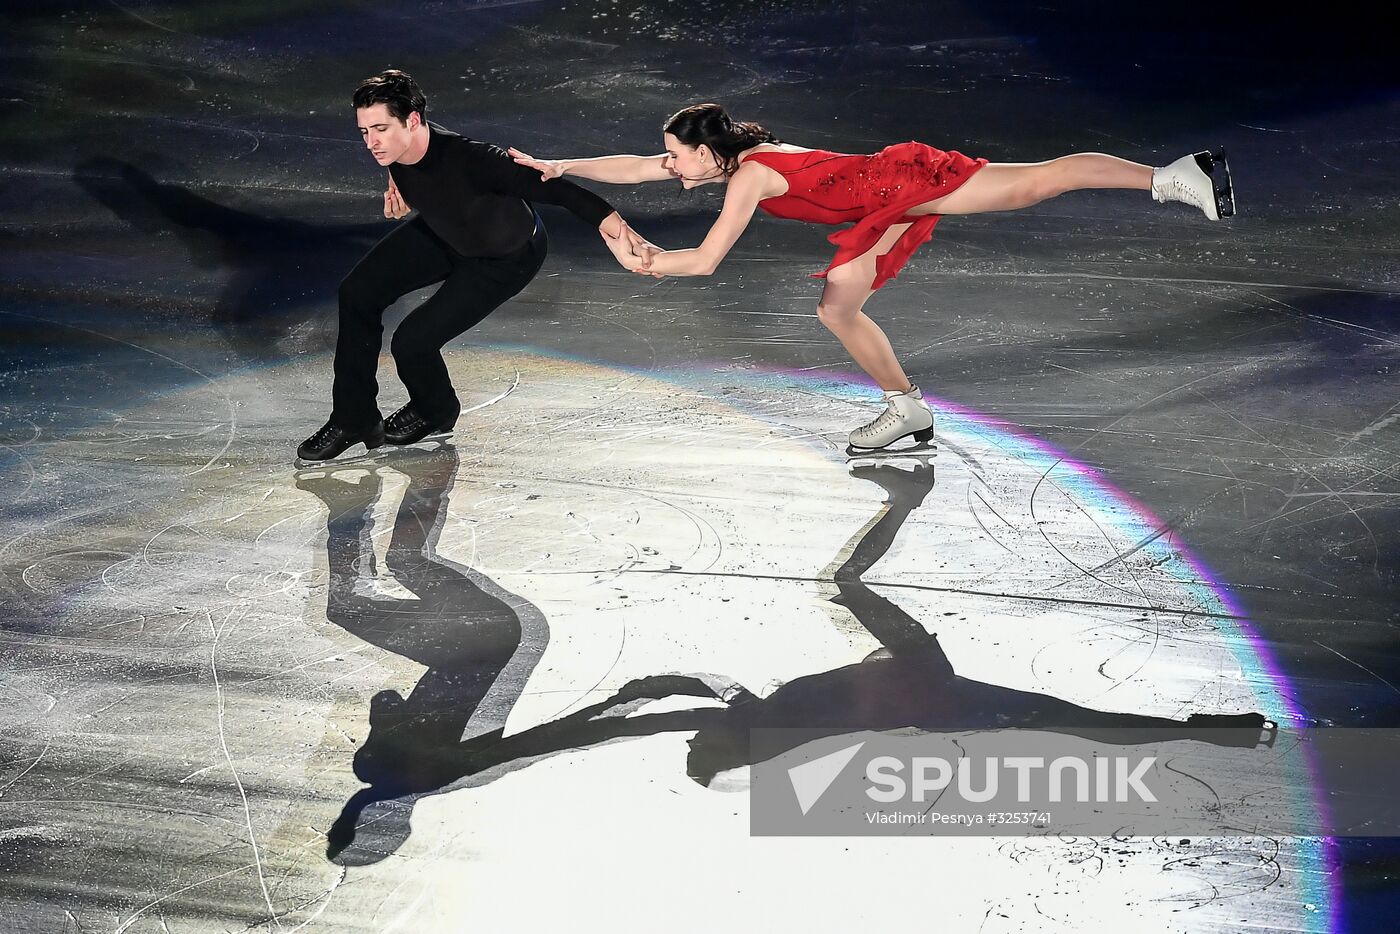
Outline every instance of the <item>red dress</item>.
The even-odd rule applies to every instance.
[[[905,212],[915,206],[952,193],[989,160],[971,158],[955,151],[947,152],[913,141],[892,145],[873,155],[847,155],[818,150],[794,153],[763,151],[750,153],[743,161],[756,161],[782,174],[789,183],[786,194],[760,201],[758,206],[773,216],[823,224],[855,223],[853,227],[829,235],[828,239],[839,248],[826,270],[813,276],[823,279],[831,270],[869,251],[891,226],[907,222],[911,224],[886,254],[877,258],[873,290],[894,277],[917,248],[930,239],[940,215],[907,216]]]

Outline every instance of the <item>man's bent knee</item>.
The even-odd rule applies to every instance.
[[[379,315],[396,300],[398,296],[386,298],[376,292],[367,281],[352,273],[340,282],[337,295],[339,308],[342,313],[366,314]]]
[[[390,351],[395,360],[408,360],[431,353],[437,349],[421,338],[413,334],[411,330],[401,325],[391,336],[390,345]]]

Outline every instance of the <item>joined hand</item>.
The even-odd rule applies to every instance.
[[[623,221],[618,237],[603,231],[605,242],[623,267],[639,274],[662,278],[664,274],[651,270],[654,257],[665,251],[648,241]]]

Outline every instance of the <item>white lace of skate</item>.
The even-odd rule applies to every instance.
[[[1204,209],[1204,205],[1193,189],[1186,185],[1174,173],[1169,182],[1154,186],[1154,194],[1160,193],[1161,197],[1157,200],[1162,202],[1173,200],[1199,208]]]
[[[902,416],[891,403],[883,413],[871,422],[857,429],[851,434],[855,437],[864,438],[877,434],[903,420]]]

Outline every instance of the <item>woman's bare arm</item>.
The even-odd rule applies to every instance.
[[[761,166],[741,167],[729,181],[722,212],[698,248],[659,252],[650,257],[650,263],[643,257],[634,257],[629,261],[619,256],[625,267],[633,271],[656,276],[692,276],[712,274],[750,222],[760,200],[768,195],[767,187],[771,182]]]
[[[665,153],[652,156],[619,155],[582,159],[538,159],[511,147],[508,152],[517,163],[540,171],[542,180],[548,180],[566,175],[614,184],[635,184],[644,182],[669,180],[676,177],[664,167]]]

